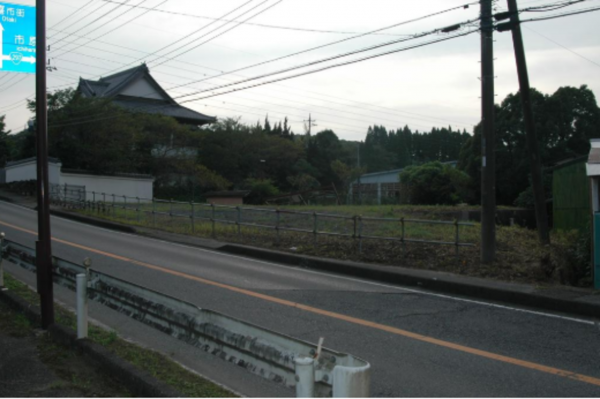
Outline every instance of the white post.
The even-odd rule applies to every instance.
[[[333,370],[333,388],[332,397],[369,397],[370,379],[370,365],[362,367],[355,367],[335,366]]]
[[[3,246],[5,237],[5,233],[1,231],[0,236],[0,289],[4,290],[4,275],[2,263],[3,263]]]
[[[309,398],[314,397],[315,374],[314,359],[308,357],[306,358],[296,358],[295,361],[296,397],[304,397]]]
[[[77,339],[87,338],[88,334],[88,307],[87,288],[90,277],[90,268],[92,263],[90,258],[84,258],[83,265],[85,268],[85,274],[77,274],[76,279],[77,310]]]
[[[87,338],[88,332],[88,320],[87,315],[88,311],[87,294],[87,278],[86,274],[77,274],[76,279],[77,308],[77,339]]]

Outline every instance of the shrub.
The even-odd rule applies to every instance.
[[[455,205],[465,200],[467,195],[467,189],[470,178],[467,174],[454,168],[449,165],[445,165],[439,162],[433,162],[417,166],[410,166],[404,169],[400,174],[400,181],[408,186],[411,193],[410,203],[414,204],[435,205],[444,204],[451,205]]]

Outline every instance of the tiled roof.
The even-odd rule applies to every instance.
[[[115,104],[131,111],[152,114],[159,114],[172,117],[188,123],[197,123],[199,124],[212,123],[216,121],[215,117],[208,116],[177,104],[171,104],[164,101],[138,100],[134,98],[121,98],[117,97],[113,102]]]
[[[146,64],[145,64],[101,78],[97,81],[80,79],[78,89],[85,97],[108,98],[112,98],[112,103],[132,111],[154,114],[160,114],[172,117],[182,122],[187,123],[200,125],[208,123],[212,123],[216,121],[215,117],[208,116],[180,105],[173,99],[169,95],[152,77]],[[156,100],[139,97],[124,96],[120,94],[129,85],[142,76],[162,96],[163,100]]]

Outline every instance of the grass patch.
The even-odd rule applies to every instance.
[[[89,339],[103,346],[116,355],[152,375],[160,381],[170,385],[183,394],[190,397],[235,397],[233,393],[187,370],[166,356],[149,349],[135,345],[119,338],[117,332],[106,330],[90,324],[88,332]],[[5,274],[5,283],[9,289],[30,303],[37,304],[39,300],[37,294],[26,285],[8,274]],[[69,311],[55,304],[55,322],[76,331],[76,316]],[[72,383],[74,378],[81,384],[82,390],[85,386],[85,377],[73,374]],[[61,356],[51,348],[46,351],[48,360],[55,356]],[[4,318],[0,318],[0,329],[2,324]]]
[[[190,219],[191,204],[182,204],[155,203],[155,210],[166,214],[151,214],[119,206],[105,213],[90,209],[77,211],[83,214],[125,224],[241,244],[329,258],[449,272],[459,274],[542,286],[562,284],[584,287],[591,286],[591,270],[585,257],[590,255],[581,244],[581,237],[573,233],[552,233],[552,245],[545,247],[539,244],[536,231],[516,226],[497,226],[497,260],[491,265],[481,265],[480,260],[480,224],[459,227],[460,243],[473,243],[474,247],[460,247],[457,255],[455,245],[445,245],[389,241],[378,239],[356,239],[351,236],[359,231],[362,236],[385,237],[398,239],[402,237],[401,218],[425,220],[448,220],[450,212],[477,209],[473,207],[394,205],[366,206],[287,206],[279,208],[279,226],[312,231],[314,227],[313,211],[319,213],[317,224],[319,232],[345,234],[347,237],[319,235],[316,242],[313,235],[305,232],[275,231],[277,216],[272,207],[244,207],[240,215],[235,207],[214,207],[214,219],[227,220],[229,224],[204,220],[213,216],[213,208],[196,204],[194,208],[194,229]],[[406,239],[454,242],[456,238],[455,225],[424,224],[404,221],[404,235]],[[239,219],[243,222],[271,226],[267,228],[243,226],[239,229],[234,223]],[[352,220],[338,218],[333,216],[349,216],[362,215],[362,226]],[[152,204],[141,204],[139,210],[152,210]],[[368,220],[368,218],[387,218],[387,221]],[[304,212],[298,215],[286,211]]]

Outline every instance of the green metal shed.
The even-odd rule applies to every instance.
[[[588,230],[591,217],[590,190],[590,180],[587,176],[586,169],[587,155],[562,162],[553,168],[553,223],[554,229],[567,230],[578,229],[583,232]]]

